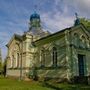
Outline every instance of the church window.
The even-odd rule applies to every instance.
[[[12,67],[12,58],[11,56],[10,63],[11,69]]]
[[[11,62],[11,68],[15,67],[14,66],[14,55],[12,55]]]
[[[55,66],[57,66],[57,48],[55,47],[53,47],[53,66],[57,67]]]
[[[19,67],[19,53],[17,53],[16,58],[16,67]]]
[[[45,65],[45,51],[43,50],[41,50],[41,67],[44,67]]]
[[[79,47],[81,48],[85,48],[86,46],[86,39],[82,34],[80,37],[80,41],[79,39],[80,43]]]
[[[74,33],[74,38],[73,42],[74,40],[74,45],[78,47],[79,41],[79,37],[77,33]]]
[[[85,48],[86,46],[86,40],[84,36],[81,37],[82,41],[82,47]]]

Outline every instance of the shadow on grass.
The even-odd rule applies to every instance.
[[[42,86],[45,87],[50,88],[52,90],[90,90],[90,86],[86,85],[81,85],[83,84],[79,85],[75,84],[76,85],[71,84],[73,85],[69,84],[62,84],[64,85],[60,84],[61,85],[57,84],[45,82],[42,82]]]
[[[55,86],[46,82],[43,82],[42,85],[44,87],[51,88],[53,90],[64,90],[62,88]]]

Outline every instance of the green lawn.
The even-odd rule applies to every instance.
[[[88,85],[73,85],[65,83],[61,84],[56,84],[52,82],[53,83],[50,82],[46,83],[42,82],[44,83],[40,82],[30,81],[25,82],[27,81],[20,81],[12,79],[4,78],[0,77],[0,90],[90,90],[90,86]]]
[[[0,78],[0,90],[54,90],[46,87],[43,87],[41,83],[32,81],[26,81],[28,82],[24,81],[20,81],[11,79],[4,78]]]

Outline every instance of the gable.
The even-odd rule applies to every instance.
[[[12,38],[10,40],[6,46],[8,47],[16,40],[17,41],[21,41],[21,36],[16,34],[14,34]]]
[[[83,35],[87,38],[90,38],[90,34],[85,27],[81,24],[75,27],[72,27],[70,31],[72,35],[72,36],[76,33],[81,36]]]
[[[70,39],[71,43],[75,45],[77,47],[86,48],[90,48],[90,35],[87,30],[82,26],[84,25],[78,25],[78,26],[71,28],[70,33]]]

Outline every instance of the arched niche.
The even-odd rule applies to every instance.
[[[11,47],[10,52],[10,64],[12,68],[16,68],[19,67],[20,61],[20,48],[19,44],[16,43],[14,46],[15,47]]]
[[[80,46],[81,48],[85,48],[87,46],[86,37],[83,35],[81,35],[80,38]]]
[[[45,67],[45,59],[46,61],[45,49],[44,47],[41,47],[40,52],[40,59],[41,67]]]
[[[57,49],[58,48],[54,47],[52,49],[52,56],[53,66],[55,66],[56,68],[57,64]]]
[[[74,33],[73,36],[73,40],[72,40],[74,45],[77,47],[79,46],[79,35],[76,33]]]

